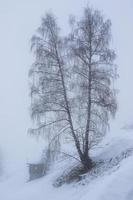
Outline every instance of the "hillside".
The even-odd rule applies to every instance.
[[[28,178],[27,167],[25,163],[20,165],[10,164],[8,167],[11,169],[1,177],[0,184],[0,194],[1,200],[45,200],[54,200],[52,199],[61,200],[69,200],[67,199],[76,200],[89,200],[87,199],[96,200],[132,200],[133,198],[133,183],[132,185],[133,175],[132,171],[133,165],[133,156],[132,152],[133,144],[133,139],[132,132],[128,133],[122,132],[120,134],[108,141],[108,139],[101,144],[102,147],[104,146],[104,148],[100,148],[92,152],[93,158],[95,161],[104,160],[106,163],[101,164],[99,168],[94,172],[95,176],[88,174],[85,175],[80,182],[76,182],[69,184],[65,184],[62,186],[57,188],[53,186],[53,183],[58,176],[62,173],[64,169],[68,169],[71,162],[68,162],[68,160],[55,164],[54,169],[51,169],[49,173],[44,177],[34,181],[27,182]]]

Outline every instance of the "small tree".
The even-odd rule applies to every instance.
[[[60,35],[60,30],[57,25],[56,20],[52,14],[48,14],[42,19],[42,23],[38,30],[36,35],[32,37],[32,50],[34,50],[35,57],[35,61],[30,71],[30,74],[33,78],[33,83],[31,87],[32,103],[31,109],[32,116],[37,122],[37,128],[30,130],[32,134],[40,134],[45,133],[50,138],[49,141],[55,144],[53,151],[58,147],[59,136],[63,133],[70,136],[73,140],[81,162],[85,168],[90,169],[92,166],[92,162],[88,151],[101,140],[105,133],[107,128],[110,114],[115,115],[117,107],[115,97],[115,92],[112,86],[112,80],[116,78],[116,72],[113,63],[115,56],[114,51],[109,48],[110,38],[110,28],[111,24],[109,20],[104,20],[99,11],[94,11],[89,8],[86,8],[82,19],[78,22],[72,23],[72,31],[70,35],[67,39],[63,39]]]

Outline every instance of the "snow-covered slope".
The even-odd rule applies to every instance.
[[[64,162],[54,166],[54,170],[51,169],[48,175],[44,177],[37,180],[31,182],[27,182],[28,178],[27,169],[28,171],[26,164],[24,163],[19,166],[13,165],[11,167],[12,170],[5,175],[0,179],[0,200],[69,200],[67,199],[76,200],[89,200],[87,199],[96,200],[133,200],[133,155],[131,154],[126,158],[121,161],[118,166],[111,169],[112,170],[107,170],[106,173],[102,173],[97,177],[90,180],[90,176],[86,175],[85,179],[79,183],[66,184],[60,187],[55,188],[52,184],[56,177],[59,175],[60,171],[64,170]],[[98,149],[93,152],[93,156],[95,160],[101,159],[108,160],[120,155],[127,150],[133,148],[133,133],[126,133],[122,132],[116,137],[112,138],[111,141],[106,140],[103,143],[104,148]]]

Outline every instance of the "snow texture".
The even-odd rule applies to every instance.
[[[13,164],[9,163],[8,166],[0,180],[0,199],[3,200],[69,200],[67,199],[76,200],[89,200],[87,199],[96,200],[133,200],[133,156],[132,152],[133,144],[133,137],[132,133],[125,133],[121,132],[120,134],[110,140],[109,143],[107,139],[103,144],[104,148],[96,149],[92,153],[93,157],[95,161],[102,160],[107,161],[112,160],[116,158],[120,158],[119,162],[111,168],[104,173],[101,174],[90,180],[90,175],[86,174],[82,181],[69,184],[65,184],[62,186],[57,188],[53,186],[54,180],[62,173],[64,169],[67,169],[70,165],[67,159],[55,165],[49,172],[45,177],[38,179],[34,181],[28,182],[28,169],[25,163]],[[128,152],[126,153],[122,152]]]

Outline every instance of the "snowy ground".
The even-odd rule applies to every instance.
[[[27,167],[25,163],[21,163],[17,165],[12,165],[8,166],[9,170],[1,177],[0,182],[0,200],[69,200],[67,199],[76,200],[89,200],[87,199],[94,200],[133,200],[133,154],[127,158],[122,160],[119,166],[116,170],[110,171],[96,178],[89,182],[89,176],[87,176],[83,184],[76,183],[63,185],[62,187],[56,188],[52,186],[52,183],[61,170],[61,167],[64,168],[63,164],[58,165],[54,167],[55,170],[50,173],[46,176],[40,179],[31,182],[27,182],[28,178]],[[127,133],[122,132],[119,136],[112,138],[110,142],[106,141],[102,144],[106,147],[95,151],[94,157],[101,159],[108,159],[113,157],[128,149],[133,147],[133,132]]]

